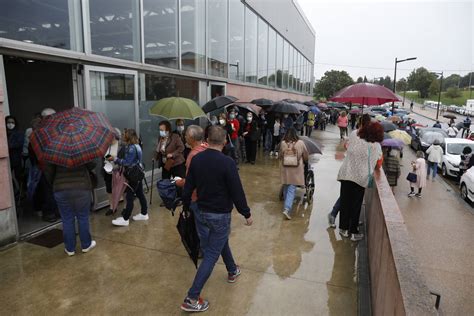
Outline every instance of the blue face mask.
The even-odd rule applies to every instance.
[[[168,132],[166,131],[161,131],[160,129],[160,136],[163,137],[167,137],[168,136]]]

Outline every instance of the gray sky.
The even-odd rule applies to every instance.
[[[448,74],[455,73],[465,74],[474,69],[474,0],[457,0],[453,1],[439,0],[400,0],[396,1],[374,0],[297,0],[316,32],[316,53],[315,76],[317,80],[328,70],[335,69],[348,71],[353,78],[366,75],[369,80],[377,77],[389,75],[393,79],[394,60],[418,56],[417,60],[398,64],[397,79],[407,76],[414,68],[422,66],[434,71],[444,71]]]

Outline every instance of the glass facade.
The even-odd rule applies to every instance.
[[[258,21],[258,64],[258,83],[263,85],[267,85],[268,77],[268,27],[267,23],[263,20],[259,18]]]
[[[243,71],[244,73],[244,30],[245,8],[244,4],[239,0],[229,0],[229,78],[236,80],[244,80]]]
[[[174,68],[178,68],[178,19],[177,0],[143,0],[143,17],[144,39],[144,43],[145,63]]]
[[[257,83],[257,23],[258,25],[257,15],[253,12],[250,9],[246,8],[245,12],[245,77],[245,81],[252,83]]]
[[[283,64],[282,83],[282,88],[284,89],[288,89],[288,85],[289,77],[288,79],[289,69],[289,43],[285,40],[284,39],[283,46]]]
[[[201,73],[205,73],[206,69],[206,49],[205,45],[206,31],[206,23],[205,19],[206,15],[205,1],[197,0],[181,0],[181,6],[180,10],[181,14],[181,55],[182,69],[185,70]]]
[[[277,88],[282,88],[282,83],[283,63],[283,38],[279,35],[277,33],[276,42],[276,84]]]
[[[209,18],[207,19],[208,23],[208,45],[209,49],[208,58],[208,68],[209,66],[208,74],[221,77],[227,77],[227,11],[228,13],[227,1],[217,0],[208,0],[208,14]]]
[[[268,85],[272,87],[275,87],[276,81],[276,31],[271,28],[269,28],[268,47]]]
[[[288,75],[288,79],[289,83],[288,84],[288,88],[289,90],[293,90],[293,73],[294,53],[294,49],[290,44],[289,51],[289,65],[288,69],[289,69]]]

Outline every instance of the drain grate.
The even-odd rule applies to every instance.
[[[51,229],[35,237],[28,240],[26,241],[29,243],[49,248],[52,248],[62,243],[63,243],[63,231],[60,229]]]

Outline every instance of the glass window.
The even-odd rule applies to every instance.
[[[91,53],[99,55],[135,61],[140,61],[140,46],[138,1],[124,0],[118,0],[114,1],[112,6],[110,0],[92,0],[89,3],[90,9]]]
[[[239,0],[230,0],[229,3],[229,72],[229,78],[237,80],[244,80],[243,74],[244,70],[243,65],[244,67],[244,28],[245,8],[243,3]]]
[[[284,89],[288,89],[288,75],[289,69],[288,71],[289,59],[289,43],[285,40],[284,39],[283,46],[283,65],[282,84],[282,88]]]
[[[288,75],[288,79],[289,81],[288,86],[289,90],[293,90],[293,72],[294,54],[294,50],[293,46],[290,45],[289,50],[289,64],[288,68],[289,70]]]
[[[227,77],[227,1],[217,0],[208,0],[208,32],[209,30],[208,43],[209,51],[208,55],[209,59],[208,64],[209,69],[208,74],[221,77]]]
[[[271,28],[269,28],[268,50],[268,85],[272,87],[275,87],[276,79],[276,32]]]
[[[82,38],[80,2],[76,1],[42,0],[43,1],[31,0],[2,0],[0,3],[0,37],[31,43],[70,50],[82,51]]]
[[[276,62],[277,60],[276,70],[277,74],[276,75],[276,84],[278,88],[282,88],[282,76],[283,68],[282,70],[283,64],[283,38],[279,35],[277,33],[276,46],[277,51],[276,56]]]
[[[301,64],[300,66],[301,60],[301,56],[299,52],[297,52],[296,63],[296,91],[300,91],[301,75]]]
[[[182,69],[184,70],[202,73],[205,73],[205,56],[206,52],[205,47],[205,1],[197,0],[181,0],[181,47]]]
[[[267,78],[268,66],[267,62],[268,56],[268,25],[264,20],[260,19],[258,21],[258,83],[263,85],[267,85]]]
[[[178,47],[177,0],[143,0],[143,15],[144,37],[145,63],[174,68],[178,68]]]
[[[257,21],[257,16],[250,9],[246,8],[245,25],[245,72],[246,82],[250,82],[255,83],[257,82]]]
[[[293,63],[292,67],[293,71],[293,90],[296,91],[297,89],[297,53],[298,53],[296,49],[294,47],[293,50]]]

